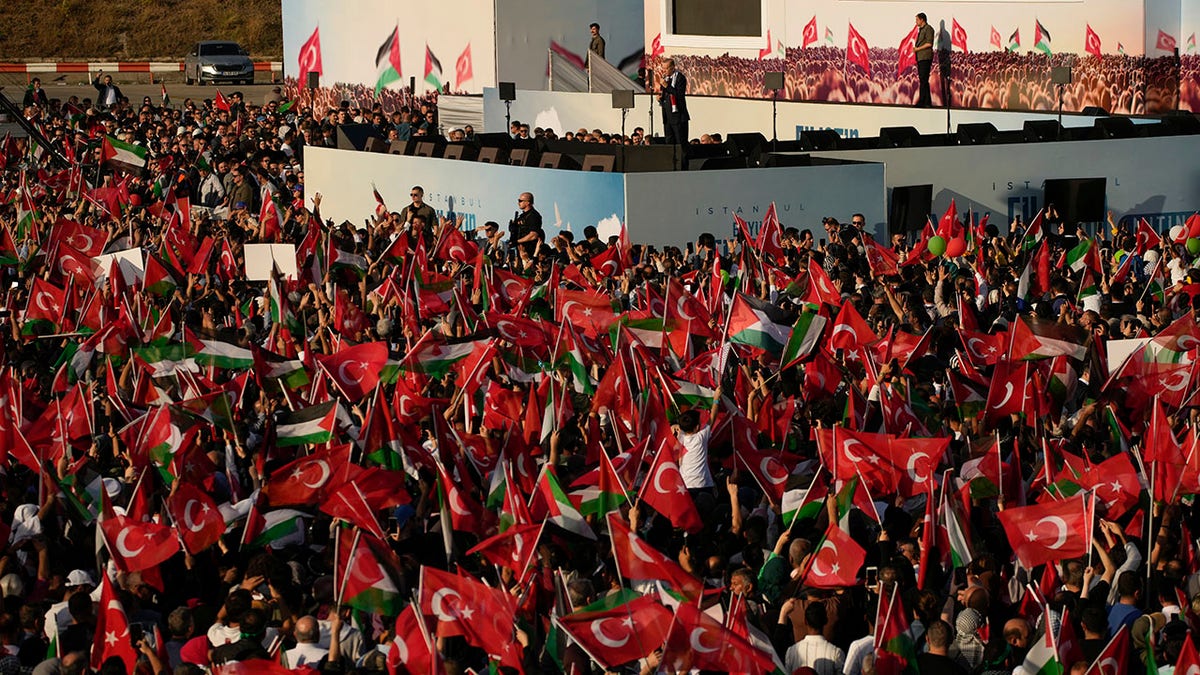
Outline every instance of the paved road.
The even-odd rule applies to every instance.
[[[49,97],[65,99],[72,95],[94,98],[97,92],[81,73],[65,74],[45,74],[41,79]],[[148,75],[143,73],[114,73],[114,80],[132,102],[139,103],[144,96],[150,96],[156,105],[160,100],[161,91],[158,76],[153,84],[149,83]],[[183,83],[182,74],[172,74],[166,80],[167,89],[173,106],[180,106],[186,98],[201,99],[212,98],[217,87],[209,85],[201,86],[188,86]],[[228,94],[233,91],[242,91],[248,103],[260,104],[272,86],[269,73],[258,73],[255,85],[218,85],[223,94]],[[22,74],[0,74],[0,83],[4,93],[19,104],[26,85],[26,76]]]

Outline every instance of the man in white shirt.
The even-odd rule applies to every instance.
[[[793,672],[797,669],[805,666],[813,668],[818,675],[839,675],[842,671],[845,661],[845,653],[823,637],[822,631],[828,620],[825,603],[815,602],[809,604],[805,609],[805,620],[811,632],[788,649],[785,659],[786,672]]]
[[[681,413],[673,430],[685,450],[679,459],[679,470],[685,485],[690,490],[710,490],[714,484],[708,461],[708,452],[712,427],[721,398],[721,390],[719,386],[713,394],[713,404],[710,410],[708,423],[702,426],[699,411],[693,409]]]
[[[315,617],[309,616],[303,616],[296,622],[294,633],[297,643],[296,647],[286,651],[287,664],[291,669],[307,665],[318,668],[320,661],[328,656],[328,649],[318,645],[321,635],[320,625]]]

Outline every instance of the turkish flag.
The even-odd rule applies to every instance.
[[[125,663],[126,672],[134,672],[138,656],[130,640],[129,623],[124,609],[107,574],[102,574],[100,605],[97,611],[93,645],[92,644],[90,667],[98,671],[106,660],[115,656]]]
[[[989,423],[1007,415],[1025,413],[1029,407],[1027,403],[1032,397],[1031,387],[1032,383],[1028,363],[1018,365],[1006,361],[997,363],[992,376],[986,404],[986,418]]]
[[[456,72],[455,80],[458,87],[461,91],[463,83],[473,78],[473,65],[471,53],[471,46],[469,42],[465,49],[459,56],[456,61],[455,74]]]
[[[964,352],[972,365],[978,368],[987,365],[994,365],[1000,362],[1006,352],[1007,332],[1002,332],[996,335],[968,330],[959,330],[959,336],[965,348]]]
[[[640,596],[625,604],[606,610],[587,612],[577,611],[555,619],[556,624],[575,641],[604,668],[611,671],[618,670],[620,665],[640,659],[664,643],[668,634],[674,614],[651,596]]]
[[[350,445],[342,445],[317,451],[305,457],[299,458],[274,470],[268,479],[263,489],[264,494],[272,507],[315,503],[323,500],[325,493],[331,491],[341,484],[345,466],[349,464]]]
[[[449,225],[444,228],[446,232],[439,242],[434,254],[436,258],[453,260],[463,264],[473,264],[478,257],[479,253],[478,248],[474,243],[467,240],[459,229],[453,225]]]
[[[513,646],[514,612],[512,597],[506,591],[489,587],[467,576],[459,576],[430,567],[421,567],[419,602],[422,615],[436,620],[436,635],[441,638],[461,634],[467,643],[482,649],[491,655],[497,656],[503,665],[519,665],[519,651]]]
[[[651,43],[650,53],[648,55],[650,59],[652,59],[665,54],[665,49],[661,43],[661,32],[654,37]]]
[[[1084,488],[1093,490],[1094,495],[1108,507],[1106,518],[1113,520],[1120,517],[1137,505],[1142,489],[1138,475],[1127,452],[1121,452],[1094,466],[1081,477],[1081,484]]]
[[[643,485],[640,499],[670,520],[673,525],[690,533],[697,533],[703,528],[703,524],[690,494],[682,478],[676,459],[677,452],[683,450],[678,441],[672,438],[665,438],[662,443]]]
[[[676,590],[693,599],[699,597],[702,591],[701,582],[680,567],[677,562],[647,544],[639,537],[631,531],[625,521],[616,513],[610,513],[607,520],[612,543],[614,558],[621,576],[631,580],[661,580],[666,582]]]
[[[102,520],[100,524],[105,542],[118,568],[124,572],[134,572],[157,566],[171,557],[180,550],[180,543],[171,527],[151,522],[141,522],[119,515],[113,515]]]
[[[819,305],[827,303],[836,306],[841,305],[841,297],[828,275],[820,265],[810,256],[807,269],[808,289],[805,300]]]
[[[816,17],[815,14],[805,26],[802,33],[802,48],[804,48],[818,41],[818,30]]]
[[[1177,47],[1175,38],[1172,36],[1159,29],[1157,35],[1156,48],[1164,51],[1173,52]]]
[[[1132,671],[1129,662],[1129,655],[1131,651],[1130,639],[1128,626],[1122,625],[1118,631],[1110,640],[1085,673],[1085,675],[1119,675]],[[1185,662],[1184,657],[1189,651],[1188,646],[1192,645],[1191,652],[1194,658],[1196,649],[1189,638],[1185,643],[1176,672],[1187,673],[1187,668],[1182,666]]]
[[[866,553],[848,534],[833,523],[826,532],[821,544],[810,557],[805,581],[807,585],[818,588],[833,588],[854,586],[857,580],[857,573],[865,561]]]
[[[232,109],[227,100],[219,90],[216,90],[213,104],[216,109],[228,112]]]
[[[677,608],[666,642],[661,662],[669,665],[676,672],[687,672],[692,670],[725,672],[764,673],[775,671],[776,667],[771,656],[751,643],[747,638],[739,635],[699,609],[694,604],[684,603]]]
[[[189,554],[195,555],[217,543],[226,530],[226,523],[215,502],[210,496],[191,483],[181,482],[178,488],[168,497],[166,505],[175,527],[181,538],[185,549]]]
[[[323,74],[319,30],[318,26],[307,41],[302,45],[299,51],[298,62],[298,79],[303,83],[309,72],[314,72],[319,74]]]
[[[1175,666],[1175,673],[1186,675],[1200,671],[1200,653],[1197,649],[1195,643],[1189,636],[1189,639],[1185,639],[1184,643]],[[1124,631],[1124,625],[1121,630]],[[1109,650],[1106,648],[1105,653]]]
[[[998,49],[1003,49],[1002,37],[1000,33],[992,25],[991,30],[991,35],[990,44]]]
[[[24,320],[42,320],[50,323],[57,327],[61,326],[65,320],[64,312],[67,300],[66,291],[40,278],[34,278],[30,293]]]
[[[389,674],[420,675],[430,672],[433,659],[429,637],[413,603],[409,603],[396,618],[393,642],[387,653],[387,665]]]
[[[919,30],[915,25],[912,30],[902,39],[898,49],[898,59],[897,76],[899,76],[909,68],[916,65],[916,58],[914,49]]]
[[[1098,58],[1102,58],[1101,41],[1097,33],[1089,25],[1086,25],[1085,42],[1085,52],[1093,55]]]
[[[611,299],[607,295],[585,291],[575,291],[559,289],[555,295],[558,303],[557,312],[559,320],[568,322],[588,335],[594,336],[607,331],[616,318]]]
[[[848,61],[857,65],[863,69],[868,77],[871,75],[869,55],[869,48],[865,40],[851,24],[849,24],[848,39],[846,56]]]
[[[467,551],[468,557],[477,553],[482,557],[497,566],[507,568],[513,571],[519,583],[523,582],[530,570],[545,523],[535,524],[514,524],[503,532],[486,539]]]
[[[60,242],[65,243],[86,255],[92,257],[101,255],[108,240],[108,234],[103,230],[87,226],[71,220],[60,218],[56,224],[46,248],[52,250]]]
[[[968,52],[967,41],[967,34],[965,30],[956,20],[952,18],[951,43],[953,47],[958,47],[964,52]]]
[[[1137,246],[1136,251],[1139,256],[1144,255],[1146,251],[1152,248],[1156,248],[1161,245],[1162,239],[1159,235],[1144,218],[1140,218],[1136,232],[1136,236]]]
[[[873,343],[879,339],[857,310],[852,303],[846,302],[841,308],[832,328],[830,335],[829,346],[834,349],[854,349]]]
[[[909,498],[928,493],[936,487],[934,475],[949,446],[950,438],[892,438],[888,443],[890,462],[896,471],[898,479],[897,489],[901,495]]]
[[[331,494],[319,507],[320,511],[336,519],[340,519],[355,526],[381,540],[386,538],[373,509],[355,483],[347,482]]]
[[[618,276],[624,273],[624,267],[620,250],[616,247],[610,247],[590,258],[590,264],[595,270],[598,276],[613,278]]]
[[[91,257],[69,245],[65,244],[59,246],[57,253],[57,261],[55,268],[64,281],[69,278],[74,280],[76,286],[86,288],[92,286],[97,275],[97,268]]]
[[[388,358],[387,344],[383,342],[371,342],[341,348],[337,353],[330,355],[315,354],[315,360],[333,381],[339,390],[351,401],[359,401],[378,384],[380,374]]]
[[[1008,536],[1009,542],[1022,565],[1029,569],[1044,563],[1084,556],[1087,552],[1090,544],[1087,537],[1089,525],[1083,497],[1060,501],[1005,509],[997,514]]]

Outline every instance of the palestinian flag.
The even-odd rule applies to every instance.
[[[243,536],[243,544],[252,548],[270,547],[274,549],[279,549],[289,545],[303,541],[305,532],[304,518],[308,517],[305,513],[292,509],[276,509],[262,513],[255,507],[248,516]]]
[[[126,143],[110,135],[105,135],[102,140],[102,158],[105,163],[112,163],[115,168],[126,171],[142,171],[146,166],[146,160],[148,153],[148,148]]]
[[[424,75],[424,80],[434,89],[440,91],[443,85],[442,72],[442,66],[427,44],[426,53]]]
[[[475,351],[476,341],[449,343],[432,332],[427,332],[409,352],[400,364],[400,369],[409,372],[417,372],[436,377],[443,377],[458,362],[468,357]]]
[[[348,269],[352,271],[360,278],[365,277],[369,264],[367,260],[363,256],[353,253],[344,251],[331,246],[328,260],[329,270],[342,269]]]
[[[280,385],[294,391],[310,383],[308,372],[303,362],[298,359],[287,359],[270,352],[262,351],[260,355],[261,359],[256,366],[259,370],[260,376],[278,381]]]
[[[1019,28],[1014,30],[1009,39],[1007,49],[1014,52],[1020,48],[1020,43]]]
[[[1065,671],[1064,667],[1058,658],[1057,649],[1051,627],[1052,625],[1048,609],[1044,610],[1043,636],[1035,641],[1027,653],[1022,667],[1026,673],[1041,675],[1062,675]],[[1156,673],[1158,668],[1155,666],[1147,672]],[[1150,662],[1154,661],[1151,649]]]
[[[877,671],[881,673],[917,673],[917,653],[909,630],[910,625],[897,589],[894,585],[890,590],[886,589],[880,592],[876,616],[875,646]]]
[[[170,97],[165,86],[165,82],[160,82],[161,94],[161,105],[164,107],[170,107]]]
[[[284,414],[279,418],[276,428],[276,447],[282,447],[329,442],[332,438],[337,414],[336,401],[332,400],[326,402]]]
[[[782,520],[784,528],[790,528],[793,522],[797,520],[815,520],[819,515],[829,491],[824,484],[818,484],[819,474],[817,474],[807,489],[798,488],[785,488],[780,506]]]
[[[376,64],[378,73],[375,88],[375,96],[378,97],[380,92],[389,85],[401,79],[401,67],[398,24],[377,51]]]
[[[1122,55],[1126,54],[1125,48],[1124,48],[1122,43],[1118,42],[1117,49],[1118,53]]]
[[[943,490],[939,512],[940,520],[941,545],[948,552],[949,566],[954,569],[964,567],[973,560],[974,554],[964,526],[965,519],[955,503],[948,498],[947,491]]]
[[[597,490],[582,501],[579,508],[579,512],[584,515],[594,515],[602,517],[608,513],[619,509],[621,505],[628,502],[628,495],[606,452],[601,450],[598,470],[599,474],[599,481]]]
[[[835,43],[834,39],[834,35],[831,29],[827,26],[825,33],[825,41],[832,45]]]
[[[727,328],[727,335],[730,342],[774,354],[780,354],[789,341],[791,330],[776,307],[759,299],[739,293],[735,298]]]
[[[809,356],[817,345],[828,321],[826,317],[810,310],[802,312],[793,327],[788,341],[784,349],[781,361],[782,368],[786,368]]]
[[[194,338],[192,342],[193,358],[198,365],[210,365],[224,369],[247,369],[253,367],[254,361],[252,352],[248,349],[232,344],[220,341],[200,338]]]
[[[1043,52],[1048,56],[1052,56],[1051,47],[1051,37],[1049,33],[1039,21],[1035,19],[1035,43],[1034,48]]]
[[[341,579],[335,578],[335,584],[344,580],[341,592],[342,603],[364,612],[393,616],[399,613],[405,601],[395,580],[399,577],[400,561],[388,548],[374,543],[370,537],[362,537],[360,532],[344,529],[338,533],[343,538],[339,553],[338,570]],[[352,538],[352,542],[346,540]]]
[[[0,265],[17,265],[21,262],[16,245],[11,232],[7,226],[0,226]]]
[[[581,514],[575,507],[558,482],[552,469],[547,465],[543,470],[541,478],[538,482],[536,489],[548,509],[547,522],[585,538],[595,540],[596,536]]]

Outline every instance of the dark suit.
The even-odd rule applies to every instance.
[[[35,105],[45,108],[48,104],[48,100],[46,92],[43,88],[35,88],[31,87],[25,90],[23,101],[23,107],[27,107]]]
[[[688,129],[689,116],[686,101],[687,79],[681,71],[676,71],[670,76],[663,78],[659,99],[662,112],[666,140],[668,144],[676,144],[685,145],[689,142]]]

